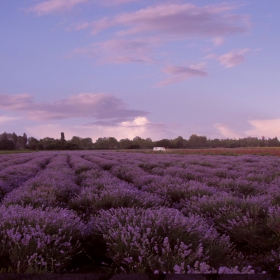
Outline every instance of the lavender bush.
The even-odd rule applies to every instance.
[[[86,151],[64,152],[41,152],[32,154],[0,155],[0,237],[2,241],[0,251],[0,262],[4,271],[10,269],[20,272],[35,272],[58,271],[59,267],[69,269],[92,265],[93,269],[100,271],[102,261],[107,261],[109,270],[129,272],[175,273],[251,273],[278,269],[280,262],[279,226],[280,222],[280,185],[279,158],[272,156],[216,156],[126,153]]]
[[[69,260],[77,253],[80,248],[80,244],[79,240],[84,230],[84,226],[79,217],[69,210],[58,208],[34,209],[31,207],[22,207],[18,205],[6,207],[0,206],[0,216],[1,222],[0,227],[1,253],[0,260],[7,256],[9,259],[8,263],[12,268],[14,272],[25,273],[54,272],[57,268],[64,267]]]
[[[123,207],[129,207],[152,208],[156,208],[167,204],[164,199],[160,198],[155,195],[141,192],[134,188],[124,183],[120,182],[119,183],[109,187],[104,187],[104,189],[98,189],[95,187],[89,187],[85,188],[81,191],[79,195],[74,198],[69,202],[69,206],[73,209],[82,213],[91,214],[95,214],[98,210]]]
[[[242,255],[235,252],[233,245],[226,236],[220,236],[214,228],[209,226],[202,217],[192,215],[188,217],[183,216],[178,210],[167,208],[161,208],[156,210],[148,209],[118,208],[120,209],[111,209],[107,211],[101,210],[97,216],[93,217],[88,226],[88,230],[95,234],[101,233],[108,247],[108,255],[114,262],[116,266],[122,268],[123,271],[130,273],[134,272],[138,273],[159,271],[160,272],[174,273],[174,267],[183,263],[185,266],[194,264],[197,261],[206,261],[213,266],[218,267],[222,260],[225,265],[234,265],[242,263],[243,259]]]

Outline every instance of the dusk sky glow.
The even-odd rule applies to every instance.
[[[279,48],[280,0],[214,1],[150,0],[2,0],[0,6],[0,132],[24,134],[40,139],[46,137],[60,138],[60,133],[64,132],[67,140],[74,136],[91,137],[94,142],[100,137],[131,138],[138,136],[154,140],[175,138],[181,136],[188,139],[191,134],[203,135],[212,139],[253,137],[280,138],[280,59]]]

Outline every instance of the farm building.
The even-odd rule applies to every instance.
[[[165,147],[155,147],[154,146],[153,151],[166,151]]]

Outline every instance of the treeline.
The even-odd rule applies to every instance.
[[[27,136],[24,132],[23,136],[19,136],[14,133],[8,133],[4,132],[3,134],[0,134],[0,150],[28,149],[35,150],[72,150],[89,149],[93,149],[93,143],[91,138],[85,138],[83,139],[74,135],[70,141],[66,141],[64,134],[62,131],[60,139],[56,139],[48,137],[39,140],[33,137],[27,138]]]
[[[163,147],[171,149],[194,148],[215,148],[222,147],[226,148],[249,147],[279,147],[280,143],[277,137],[267,139],[263,137],[261,139],[252,137],[237,139],[209,139],[205,136],[199,136],[195,134],[191,135],[188,140],[180,136],[174,139],[163,139],[158,141],[154,141],[150,138],[144,139],[138,136],[137,136],[131,140],[126,138],[119,141],[113,137],[108,137],[98,138],[94,144],[91,138],[81,138],[77,136],[73,136],[71,140],[65,140],[65,136],[63,132],[61,134],[60,139],[56,139],[48,137],[39,140],[33,137],[27,138],[26,132],[21,136],[14,133],[5,133],[0,134],[0,150],[28,149],[35,150],[82,150],[105,149],[151,149],[154,147]]]

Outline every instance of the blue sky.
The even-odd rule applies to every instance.
[[[173,139],[180,135],[188,139],[191,134],[205,135],[209,138],[270,137],[280,137],[280,78],[279,32],[280,20],[278,15],[280,4],[279,0],[221,1],[196,0],[191,2],[182,0],[141,1],[133,0],[2,0],[0,6],[0,130],[42,138],[47,136],[58,138],[63,130],[67,140],[74,136],[91,137],[94,141],[100,137],[132,138],[136,136],[158,140],[164,138]]]

